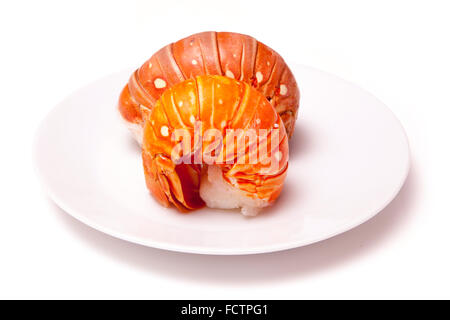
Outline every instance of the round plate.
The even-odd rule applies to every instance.
[[[39,177],[52,199],[65,211],[93,228],[119,238],[147,246],[176,251],[207,254],[248,254],[268,252],[298,247],[322,240],[346,231],[366,221],[386,206],[400,190],[409,171],[409,152],[407,139],[400,123],[386,106],[369,93],[335,76],[304,66],[296,66],[292,69],[297,78],[302,96],[295,134],[290,141],[290,158],[287,178],[282,194],[276,203],[255,217],[244,217],[236,210],[219,210],[206,208],[187,214],[181,214],[174,209],[161,207],[149,194],[145,185],[140,150],[121,121],[116,108],[119,93],[132,71],[117,73],[99,80],[81,89],[63,101],[47,116],[38,130],[34,146],[34,159]]]

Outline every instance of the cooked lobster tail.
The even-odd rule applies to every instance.
[[[124,89],[119,100],[119,109],[122,116],[132,127],[143,126],[143,114],[153,109],[157,101],[167,89],[183,81],[203,75],[221,75],[248,83],[259,91],[274,107],[283,120],[288,136],[292,137],[299,104],[300,93],[294,76],[280,55],[266,45],[247,35],[227,32],[204,32],[195,34],[164,47],[156,53],[137,70],[133,74]]]
[[[220,76],[199,76],[174,85],[163,93],[152,109],[151,113],[146,115],[143,140],[143,161],[147,186],[156,199],[165,206],[172,204],[182,211],[188,211],[202,207],[206,203],[211,207],[229,208],[234,207],[242,208],[244,214],[254,214],[260,208],[271,204],[281,192],[288,166],[288,145],[286,132],[282,121],[275,109],[261,93],[247,83]],[[223,202],[220,196],[227,196],[227,201]],[[219,188],[221,192],[211,192],[215,188]]]

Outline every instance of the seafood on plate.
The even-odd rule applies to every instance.
[[[244,215],[256,215],[260,209],[273,203],[281,192],[288,168],[288,138],[282,119],[263,94],[248,83],[221,76],[204,76],[189,79],[172,86],[163,93],[150,112],[143,115],[145,121],[142,154],[147,187],[156,199],[165,206],[172,204],[182,212],[187,212],[205,206],[224,209],[239,208]]]
[[[300,93],[295,79],[291,71],[281,56],[272,49],[252,37],[242,34],[227,32],[205,32],[195,34],[163,47],[131,75],[128,83],[124,88],[120,96],[118,107],[123,118],[138,142],[142,143],[143,113],[150,111],[164,92],[169,88],[188,79],[203,75],[221,75],[248,83],[262,94],[273,106],[284,122],[288,137],[292,137],[299,104]]]

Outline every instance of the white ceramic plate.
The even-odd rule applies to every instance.
[[[288,176],[281,196],[275,205],[253,218],[244,217],[236,211],[215,210],[207,208],[185,215],[172,208],[162,208],[149,194],[145,185],[139,148],[121,122],[116,107],[118,96],[132,71],[117,73],[97,81],[81,89],[63,101],[46,117],[37,133],[34,148],[34,159],[39,177],[52,199],[65,211],[91,227],[122,239],[148,246],[176,251],[207,254],[249,254],[276,251],[305,245],[337,235],[363,223],[381,210],[396,196],[408,174],[409,166],[409,152],[407,139],[401,125],[389,109],[373,96],[359,88],[332,75],[305,66],[297,66],[293,69],[301,90],[301,105],[294,136],[290,143],[290,158]]]

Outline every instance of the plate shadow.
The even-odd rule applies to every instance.
[[[169,277],[179,278],[185,281],[213,283],[222,285],[251,284],[258,284],[285,281],[305,277],[345,265],[386,245],[399,229],[411,218],[414,205],[417,198],[419,184],[415,173],[412,169],[403,187],[397,196],[388,206],[372,219],[356,228],[327,240],[299,248],[273,253],[238,256],[228,256],[206,255],[179,253],[146,247],[121,240],[95,230],[73,218],[49,200],[49,206],[60,221],[63,228],[74,234],[89,247],[120,263],[126,264],[141,271],[154,273]]]

